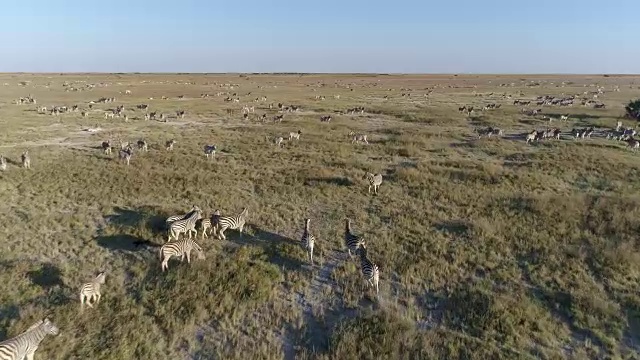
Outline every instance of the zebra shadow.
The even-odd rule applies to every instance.
[[[59,286],[63,287],[65,286],[64,282],[62,278],[62,274],[59,268],[53,264],[49,263],[44,263],[39,269],[28,271],[27,275],[33,284],[37,285],[44,289],[50,289],[54,287]]]
[[[167,213],[159,211],[155,208],[151,207],[142,207],[130,209],[120,207],[116,207],[113,214],[105,216],[106,222],[120,227],[129,228],[137,228],[142,225],[151,231],[155,235],[162,234],[167,230],[165,221],[168,215]]]
[[[328,184],[340,186],[353,186],[355,182],[345,177],[339,177],[326,177],[320,178],[322,177],[308,178],[304,180],[304,185],[309,186],[313,186],[318,185],[323,183]]]
[[[18,320],[20,317],[20,307],[15,304],[3,304],[0,308],[0,341],[7,339],[8,337],[7,331],[9,326],[14,320]]]
[[[237,233],[232,236],[227,236],[227,240],[240,245],[251,245],[261,247],[268,257],[268,261],[282,268],[289,270],[300,270],[305,263],[301,261],[301,257],[297,256],[299,245],[297,240],[254,226],[250,226],[252,230],[252,235],[243,234],[241,239]]]
[[[98,245],[106,249],[113,251],[124,251],[133,252],[143,250],[150,250],[153,248],[160,247],[160,244],[156,244],[148,240],[136,236],[125,234],[119,234],[117,235],[96,236],[95,239]]]

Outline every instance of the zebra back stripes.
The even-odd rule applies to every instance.
[[[301,244],[302,248],[308,252],[310,258],[310,262],[313,263],[313,251],[315,243],[315,236],[312,235],[309,230],[310,226],[310,219],[306,218],[304,221],[304,230],[303,234],[301,238]]]
[[[17,336],[13,338],[0,342],[0,360],[18,360],[27,359],[32,360],[39,345],[47,335],[57,335],[60,329],[47,318],[43,320],[39,321]]]
[[[351,221],[348,217],[345,222],[345,230],[344,239],[348,250],[349,256],[352,256],[352,252],[357,252],[357,250],[361,245],[364,246],[366,241],[360,236],[356,235],[351,232]]]
[[[248,209],[245,207],[239,215],[233,216],[222,216],[218,217],[217,222],[217,231],[219,239],[227,239],[223,232],[227,229],[238,229],[241,237],[248,213]]]
[[[80,293],[81,309],[83,308],[85,303],[90,307],[93,308],[93,304],[95,304],[99,302],[101,298],[101,293],[100,291],[101,285],[105,283],[106,274],[103,271],[96,276],[94,280],[88,283],[83,284],[81,288]]]
[[[180,256],[182,262],[186,256],[187,262],[190,263],[190,254],[192,250],[196,250],[199,259],[205,259],[204,251],[193,239],[189,238],[178,241],[169,242],[164,244],[160,249],[160,258],[162,262],[161,267],[163,271],[168,268],[168,262],[171,257],[176,256]]]
[[[367,251],[365,246],[359,246],[358,250],[360,257],[361,267],[361,271],[364,277],[368,284],[376,288],[376,294],[379,290],[379,267],[368,259],[367,255]]]
[[[202,211],[198,207],[194,207],[194,209],[183,219],[172,222],[169,227],[168,234],[168,241],[170,241],[172,237],[176,240],[178,240],[181,233],[189,233],[189,238],[191,238],[191,233],[194,232],[197,236],[196,222],[202,218]]]

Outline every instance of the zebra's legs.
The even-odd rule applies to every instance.
[[[226,240],[226,236],[224,235],[224,231],[227,229],[224,227],[219,230],[219,239]]]
[[[239,237],[242,238],[243,229],[244,225],[243,225],[239,227]]]
[[[187,262],[190,263],[190,251],[187,251],[186,254]]]
[[[369,194],[371,191],[371,185],[369,185],[368,190]]]
[[[25,358],[27,359],[25,360],[34,360],[34,358],[35,350],[32,351],[26,354]]]

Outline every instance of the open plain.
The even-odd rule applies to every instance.
[[[483,359],[638,358],[640,354],[640,154],[618,139],[607,139],[621,120],[624,127],[635,128],[635,122],[622,118],[627,101],[640,97],[640,77],[589,75],[510,76],[398,75],[0,74],[0,154],[7,159],[7,169],[0,173],[0,341],[18,334],[46,315],[60,328],[60,335],[45,338],[35,356],[40,359]],[[207,259],[170,260],[168,271],[161,272],[159,248],[166,240],[165,218],[188,211],[195,203],[209,215],[218,209],[225,216],[249,209],[244,234],[227,229],[226,240],[196,237]],[[369,257],[380,269],[380,292],[365,283],[357,257],[349,257],[344,241],[345,218],[352,218],[353,232],[365,238]],[[102,271],[107,274],[97,306],[80,311],[80,287]],[[134,149],[128,166],[119,159],[120,142],[147,141],[149,151]],[[316,238],[313,264],[300,243],[306,217]],[[554,127],[561,131],[560,137],[525,141],[529,132]],[[365,172],[383,174],[377,194],[369,193]],[[537,104],[545,94],[549,99],[575,97],[573,106]],[[489,126],[503,130],[501,135],[478,137],[474,130]],[[575,137],[571,129],[594,128],[592,136]],[[28,149],[32,168],[21,167],[21,154]],[[110,139],[114,152],[105,155],[100,144]],[[206,158],[203,146],[216,145],[216,155]],[[124,105],[121,116],[106,117],[105,113]],[[353,142],[352,132],[366,135],[367,142]],[[31,95],[38,103],[15,103]],[[172,152],[165,149],[166,141],[176,139]],[[144,120],[150,112],[157,112],[156,119]],[[529,105],[514,104],[514,100],[531,101]],[[52,115],[54,106],[68,108]],[[360,106],[364,111],[346,112]]]

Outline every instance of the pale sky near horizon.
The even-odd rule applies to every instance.
[[[446,1],[410,0],[385,1],[373,0],[319,0],[227,1],[184,0],[180,1],[122,0],[95,1],[87,0],[33,0],[5,2],[0,11],[0,72],[351,72],[412,73],[640,73],[640,48],[636,39],[640,32],[640,1],[636,0],[554,0],[515,1],[503,0],[450,0]]]

